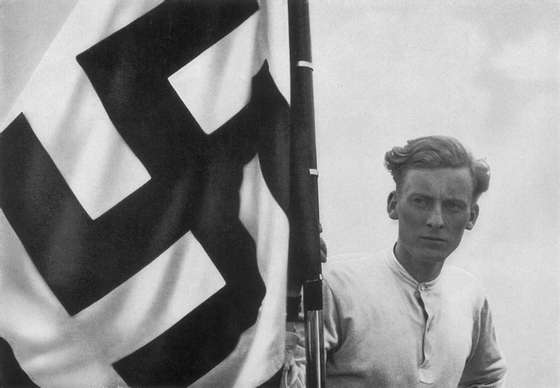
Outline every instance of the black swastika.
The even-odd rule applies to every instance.
[[[243,166],[258,153],[265,180],[280,207],[287,213],[289,194],[281,183],[288,179],[288,161],[281,156],[289,143],[288,117],[289,107],[276,88],[265,63],[253,80],[251,102],[242,110],[210,136],[203,132],[168,81],[168,77],[238,26],[259,9],[255,2],[212,2],[212,8],[202,1],[167,1],[79,55],[76,59],[87,75],[116,129],[151,175],[151,180],[94,221],[88,216],[35,136],[24,114],[20,114],[0,135],[0,206],[39,271],[53,292],[72,316],[101,298],[151,262],[190,230],[203,247],[226,282],[226,286],[149,344],[113,365],[128,384],[147,386],[164,385],[187,385],[195,381],[227,356],[235,346],[241,333],[254,324],[265,290],[257,265],[255,243],[239,220],[239,192]]]

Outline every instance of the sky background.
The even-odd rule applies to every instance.
[[[462,245],[448,261],[472,272],[484,282],[493,311],[498,338],[509,365],[508,387],[560,387],[560,227],[559,93],[560,58],[559,53],[560,2],[534,1],[373,1],[311,0],[318,163],[320,174],[320,207],[324,238],[332,255],[381,249],[391,246],[396,238],[397,224],[386,216],[386,196],[393,188],[393,181],[383,165],[384,153],[395,145],[403,145],[407,139],[433,134],[451,135],[458,138],[479,158],[485,158],[491,168],[490,189],[480,200],[480,215],[474,230],[465,233]]]
[[[539,388],[560,387],[560,176],[559,144],[560,2],[503,0],[442,1],[311,0],[311,21],[314,64],[315,100],[321,219],[330,255],[371,251],[391,247],[396,237],[396,222],[389,219],[385,213],[386,196],[393,188],[392,180],[383,166],[383,154],[394,145],[403,145],[407,139],[432,134],[450,135],[459,138],[478,158],[485,158],[491,167],[490,190],[480,198],[481,213],[473,231],[466,233],[461,246],[448,261],[475,273],[485,285],[493,311],[498,337],[509,365],[508,386],[515,388],[535,387]],[[75,0],[0,0],[0,117],[5,114]]]

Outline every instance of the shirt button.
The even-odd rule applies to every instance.
[[[424,292],[426,288],[424,284],[419,284],[418,288],[420,292],[421,291],[422,292],[423,290]]]

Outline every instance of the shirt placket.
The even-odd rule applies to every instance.
[[[431,366],[432,349],[431,338],[431,328],[434,317],[433,311],[429,303],[428,295],[430,291],[429,287],[424,283],[419,283],[415,292],[415,295],[424,313],[424,327],[422,341],[422,356],[423,358],[419,366],[419,381],[423,384],[434,384],[434,375]]]

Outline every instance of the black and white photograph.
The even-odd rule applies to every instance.
[[[32,387],[59,388],[189,387],[276,388],[372,387],[387,388],[560,388],[560,0],[0,0],[0,388]]]

